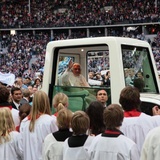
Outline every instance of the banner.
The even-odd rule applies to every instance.
[[[1,82],[8,85],[12,86],[14,84],[15,80],[15,75],[11,73],[5,73],[5,74],[0,72],[0,82]]]

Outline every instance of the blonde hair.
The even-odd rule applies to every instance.
[[[71,120],[73,115],[72,111],[69,110],[65,108],[63,109],[62,109],[58,112],[57,119],[57,124],[59,129],[63,129],[70,128],[71,122]]]
[[[89,128],[90,124],[90,120],[88,115],[83,111],[76,111],[73,116],[71,122],[71,126],[73,131],[75,135],[85,134]]]
[[[65,94],[60,92],[56,94],[53,99],[53,105],[57,112],[64,108],[66,108],[68,105],[68,96]]]
[[[34,130],[35,122],[37,118],[37,116],[40,116],[42,114],[46,114],[51,115],[50,106],[49,99],[47,95],[44,91],[38,90],[40,91],[38,91],[34,94],[33,103],[32,108],[31,106],[30,119],[30,123],[29,128],[30,132],[33,132]]]
[[[0,144],[7,142],[11,140],[10,133],[10,132],[15,130],[15,127],[12,115],[10,109],[6,107],[2,107],[1,109],[0,107]]]

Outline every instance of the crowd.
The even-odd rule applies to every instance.
[[[30,28],[30,27],[34,28],[55,27],[80,26],[93,26],[104,25],[117,24],[121,23],[123,24],[136,23],[159,22],[160,4],[158,0],[156,5],[155,1],[149,0],[141,1],[143,0],[136,0],[132,1],[122,0],[119,1],[115,0],[114,1],[108,0],[94,0],[84,1],[74,0],[76,1],[68,0],[58,0],[54,1],[50,0],[45,1],[39,0],[30,1],[30,5],[28,0],[23,0],[18,1],[14,0],[10,1],[6,0],[0,3],[1,8],[0,17],[1,17],[0,22],[0,28]],[[109,6],[109,10],[105,9]]]
[[[122,107],[117,104],[112,104],[107,107],[108,96],[106,90],[102,89],[98,90],[96,94],[96,100],[93,100],[87,107],[85,111],[75,111],[74,113],[68,109],[69,105],[69,100],[68,96],[60,92],[53,97],[53,103],[50,107],[49,99],[46,93],[38,89],[34,92],[26,85],[21,80],[21,86],[14,86],[10,89],[0,83],[0,88],[1,92],[0,97],[0,148],[1,158],[5,160],[9,159],[22,160],[20,159],[29,160],[37,160],[41,159],[46,160],[52,160],[56,159],[61,160],[78,160],[79,158],[87,160],[103,160],[107,158],[110,160],[117,157],[123,157],[123,159],[130,160],[134,159],[139,160],[157,160],[157,156],[159,159],[159,150],[157,150],[159,143],[160,109],[156,106],[152,107],[153,116],[150,116],[140,111],[140,94],[137,88],[129,86],[123,88],[119,96],[119,102]],[[56,110],[55,114],[51,113],[51,109],[52,107]]]

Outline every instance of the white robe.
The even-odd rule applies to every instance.
[[[144,142],[146,136],[149,131],[155,127],[155,125],[152,119],[152,117],[143,113],[141,113],[139,117],[128,117],[124,118],[122,125],[120,129],[124,134],[126,136],[131,139],[137,144],[139,151],[140,152],[141,152],[142,146]]]
[[[88,152],[90,156],[90,160],[139,160],[139,152],[137,147],[135,143],[131,140],[123,135],[119,135],[118,137],[102,137],[101,134],[99,135],[97,135],[90,146]]]
[[[11,111],[13,118],[15,126],[15,127],[20,125],[19,111],[13,108],[12,107]]]
[[[54,137],[52,133],[48,135],[47,135],[44,141],[43,148],[43,155],[42,153],[43,160],[63,160],[63,144],[64,142],[57,141]]]
[[[12,131],[11,133],[10,131],[11,140],[8,142],[7,142],[0,144],[0,160],[21,160],[23,156],[22,157],[23,152],[21,146],[22,140],[21,135],[20,133],[16,131]]]
[[[148,133],[144,142],[141,154],[141,156],[140,160],[159,160],[160,158],[160,136],[159,138],[160,134],[160,127],[157,127],[155,128]]]
[[[21,123],[20,128],[20,133],[22,134],[23,142],[23,147],[22,147],[24,151],[24,160],[42,160],[42,147],[45,137],[50,133],[54,132],[58,130],[58,128],[56,124],[55,120],[52,116],[46,114],[42,115],[37,119],[35,123],[35,127],[33,132],[30,132],[29,129],[30,119],[29,121],[27,116]]]
[[[92,136],[88,136],[87,140],[86,141],[83,146],[77,147],[69,147],[68,143],[68,139],[65,140],[63,147],[63,160],[89,160],[88,148],[90,147],[92,140],[96,137]]]
[[[84,76],[80,74],[79,76],[75,76],[72,72],[68,71],[65,71],[63,75],[60,77],[61,85],[64,86],[71,86],[86,87],[90,87]]]

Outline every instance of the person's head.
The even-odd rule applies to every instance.
[[[19,107],[19,113],[20,121],[24,120],[23,119],[29,115],[31,109],[31,105],[27,103],[25,103]]]
[[[23,78],[21,77],[17,77],[15,82],[17,86],[22,87],[23,83]]]
[[[143,92],[144,86],[145,88],[145,83],[143,79],[141,78],[137,78],[135,79],[134,79],[133,83],[134,87],[135,87],[140,91],[138,92]]]
[[[74,135],[86,134],[86,133],[89,128],[90,124],[90,120],[87,114],[83,111],[76,111],[73,115],[71,122],[71,127],[73,131]]]
[[[34,82],[34,85],[38,86],[41,85],[41,79],[38,77],[37,77]]]
[[[65,94],[60,92],[56,94],[53,98],[53,105],[57,112],[62,109],[68,107],[68,96]]]
[[[16,102],[17,103],[19,103],[22,98],[22,92],[20,88],[18,87],[12,87],[11,90],[11,94],[12,100]]]
[[[129,74],[131,78],[135,76],[135,72],[133,68],[129,68]]]
[[[72,71],[75,76],[79,76],[81,73],[81,67],[79,63],[74,63],[72,67]]]
[[[62,109],[58,112],[57,119],[57,125],[59,129],[65,129],[70,128],[71,124],[71,120],[73,115],[72,111],[69,110],[65,108],[63,109]]]
[[[34,86],[33,89],[33,94],[37,92],[38,90],[37,86]]]
[[[122,108],[121,109],[120,105],[116,104],[112,104],[110,105],[106,108],[105,108],[103,116],[104,122],[106,129],[113,129],[117,128],[117,129],[121,126],[123,121],[124,115]]]
[[[94,72],[89,72],[88,74],[88,78],[91,79],[95,78],[94,77]]]
[[[0,86],[0,103],[3,103],[8,102],[10,94],[9,91],[5,86],[1,85]]]
[[[22,89],[22,93],[23,97],[29,98],[30,97],[30,93],[29,89]]]
[[[129,69],[127,68],[125,68],[124,71],[125,78],[129,76]]]
[[[137,88],[129,86],[128,86],[123,89],[122,90],[120,94],[119,102],[124,110],[126,111],[130,111],[134,109],[138,109],[141,103],[140,98],[140,94]]]
[[[5,139],[5,143],[6,141],[10,141],[11,137],[10,136],[10,132],[15,130],[15,127],[13,119],[12,114],[9,108],[5,107],[1,107],[3,108],[0,108],[0,144],[4,143],[3,142],[2,139]]]
[[[31,78],[30,77],[26,77],[26,79],[25,80],[27,85],[29,85],[31,82]]]
[[[104,107],[101,102],[96,101],[92,101],[94,102],[91,102],[86,111],[86,112],[90,119],[90,125],[91,133],[97,135],[103,132],[105,128],[104,125],[103,121],[103,117]]]
[[[38,115],[45,114],[49,114],[49,115],[51,114],[50,107],[49,99],[47,95],[44,91],[38,90],[40,91],[38,91],[34,94],[33,103],[32,108],[31,106],[30,118],[31,120],[29,128],[30,131],[33,131],[34,129],[35,122]]]
[[[99,90],[98,90],[96,94],[96,97],[97,101],[101,102],[103,105],[104,106],[106,106],[106,101],[107,103],[108,97],[107,92],[103,89]]]
[[[143,74],[143,72],[139,71],[137,74],[137,78],[144,80],[142,79],[144,79]]]
[[[33,93],[33,88],[31,84],[30,86],[29,84],[28,89],[30,93],[30,97]]]

